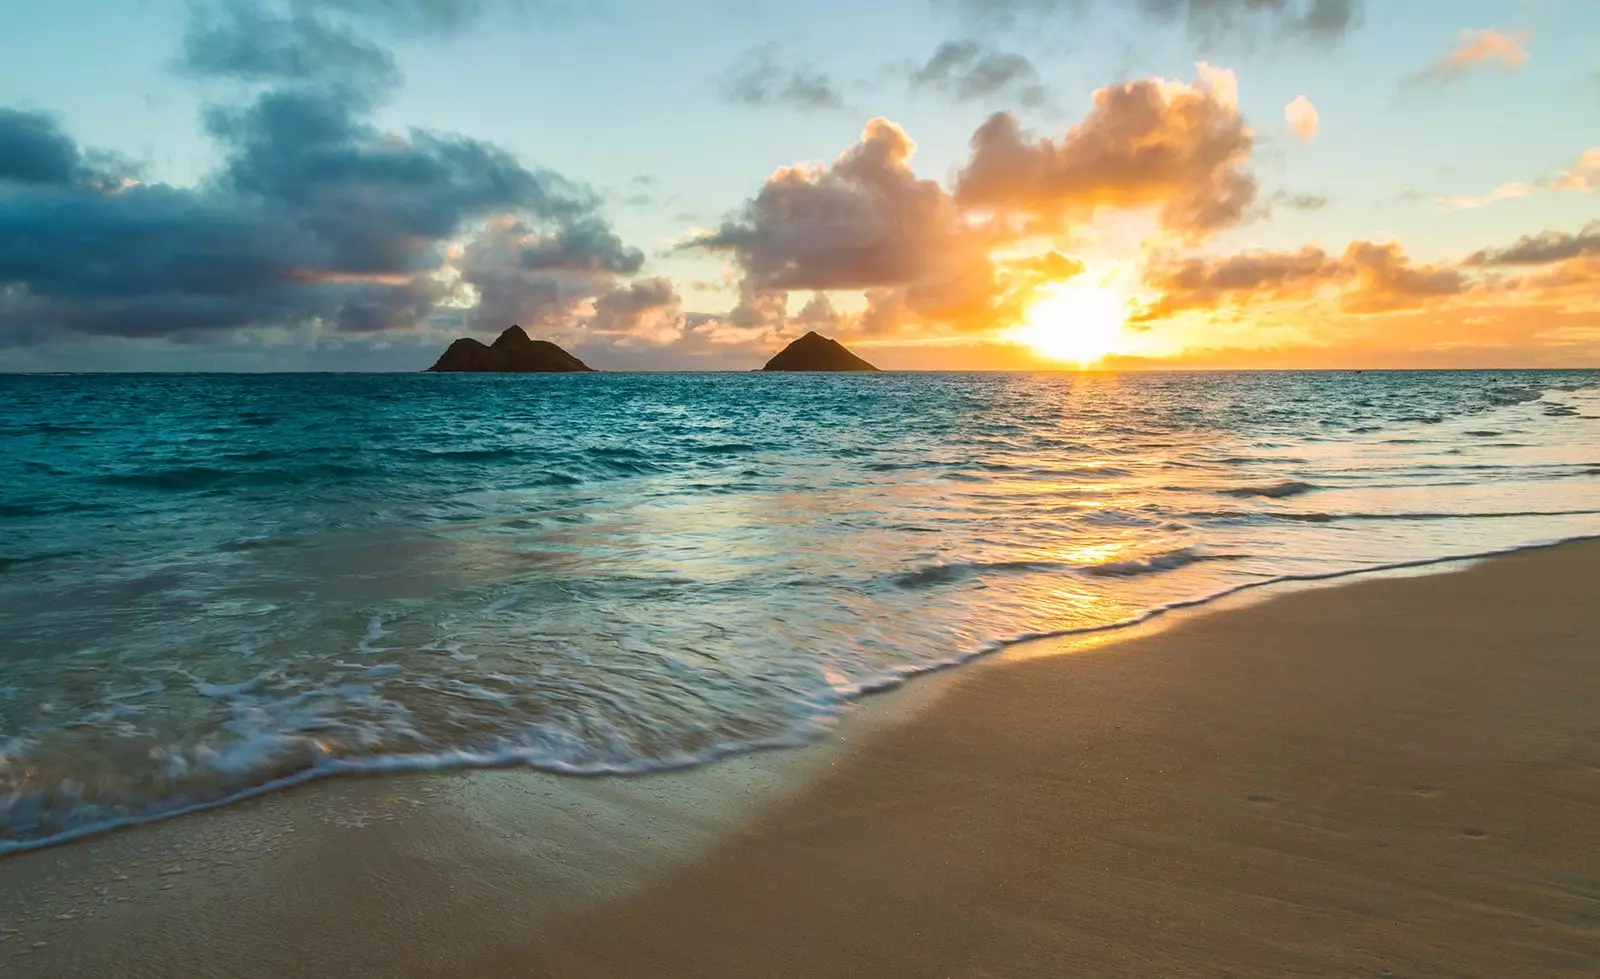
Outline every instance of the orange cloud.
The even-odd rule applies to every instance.
[[[1239,111],[1234,74],[1202,64],[1196,84],[1150,79],[1105,87],[1095,92],[1091,114],[1058,140],[1029,135],[1009,112],[994,115],[974,133],[972,159],[957,180],[956,197],[963,205],[1057,224],[1070,219],[1087,220],[1103,209],[1154,208],[1166,229],[1193,239],[1243,222],[1257,198],[1257,182],[1246,166],[1255,140]]]
[[[1186,310],[1213,309],[1223,305],[1309,299],[1326,286],[1346,278],[1348,269],[1319,247],[1309,246],[1297,252],[1249,252],[1218,259],[1193,258],[1156,260],[1145,270],[1145,285],[1161,293],[1161,297],[1137,317],[1141,323],[1161,319]]]
[[[1327,298],[1345,313],[1364,314],[1412,308],[1465,292],[1471,284],[1468,276],[1452,266],[1419,264],[1411,260],[1399,244],[1355,241],[1337,258],[1318,247],[1308,246],[1297,252],[1250,252],[1219,258],[1155,259],[1145,272],[1145,284],[1161,295],[1135,318],[1146,323],[1194,310],[1209,310],[1227,307],[1260,309],[1267,304],[1310,304]]]
[[[1414,307],[1439,298],[1459,295],[1469,287],[1469,280],[1459,269],[1441,265],[1420,265],[1410,260],[1398,242],[1389,242],[1381,245],[1359,240],[1347,246],[1342,262],[1354,275],[1342,298],[1343,308],[1350,312],[1366,313]]]
[[[1309,144],[1316,138],[1319,126],[1319,113],[1313,103],[1304,95],[1298,96],[1285,107],[1285,118],[1289,125],[1292,133],[1303,143]]]
[[[1427,81],[1446,82],[1454,79],[1466,72],[1496,62],[1505,70],[1513,70],[1522,66],[1530,58],[1526,46],[1532,36],[1526,31],[1507,33],[1492,28],[1480,30],[1462,30],[1459,44],[1427,70],[1409,80],[1413,84]]]
[[[1006,261],[1005,268],[1010,272],[1021,277],[1031,278],[1041,283],[1061,282],[1082,274],[1086,269],[1086,264],[1080,259],[1065,255],[1058,251],[1052,250],[1042,254]]]
[[[1590,193],[1600,188],[1600,147],[1594,147],[1585,151],[1574,166],[1550,183],[1551,189]]]

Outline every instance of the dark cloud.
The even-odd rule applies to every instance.
[[[628,275],[638,272],[644,264],[644,253],[624,244],[618,235],[602,220],[591,215],[577,219],[546,234],[532,237],[522,245],[519,266],[530,270],[560,270],[614,273]]]
[[[340,272],[405,272],[438,266],[440,243],[460,232],[468,222],[506,211],[523,211],[558,221],[589,220],[595,197],[554,174],[527,170],[501,148],[468,138],[413,131],[405,139],[376,130],[360,118],[356,107],[336,94],[313,91],[270,91],[242,110],[212,111],[207,128],[226,148],[227,165],[216,181],[219,188],[244,198],[264,200],[284,206],[306,232],[327,245]]]
[[[390,52],[356,34],[350,27],[326,21],[304,10],[291,14],[280,14],[244,0],[195,9],[194,22],[183,39],[177,63],[180,70],[191,74],[267,84],[332,82],[375,95],[398,84],[401,75]]]
[[[1549,230],[1522,237],[1509,246],[1481,250],[1468,257],[1465,264],[1479,266],[1543,265],[1552,264],[1582,257],[1600,255],[1600,220],[1587,223],[1577,234]]]
[[[0,108],[0,180],[32,184],[67,184],[79,178],[82,166],[81,155],[75,142],[60,130],[54,119],[47,115]]]
[[[844,106],[843,98],[827,75],[802,66],[783,64],[777,44],[768,44],[750,50],[723,78],[722,95],[728,102],[754,107],[784,105],[807,110],[837,109]]]
[[[1338,42],[1361,22],[1362,0],[1138,0],[1135,5],[1142,16],[1156,24],[1181,23],[1195,36],[1209,40],[1261,25],[1285,35],[1304,37],[1320,43]],[[1122,9],[1125,4],[1108,0],[934,0],[936,6],[951,2],[974,24],[993,27],[1012,27],[1036,23],[1045,18],[1065,13],[1081,15],[1095,7]]]
[[[973,40],[944,42],[927,61],[911,70],[910,79],[913,88],[936,90],[959,100],[979,100],[1005,94],[1028,106],[1037,106],[1048,102],[1049,95],[1034,65],[1022,55],[1000,51]]]
[[[1258,183],[1247,168],[1254,138],[1239,112],[1232,74],[1203,66],[1200,83],[1192,85],[1150,79],[1111,86],[1095,92],[1093,111],[1059,140],[1031,136],[1009,112],[993,115],[972,137],[972,160],[958,178],[956,196],[964,205],[999,209],[1051,220],[1088,216],[1103,208],[1157,207],[1164,228],[1196,238],[1240,223],[1251,214]]]
[[[422,276],[368,281],[335,272],[323,246],[273,210],[220,196],[161,186],[138,186],[110,194],[78,188],[18,193],[16,188],[0,186],[0,283],[5,283],[11,300],[0,308],[0,342],[37,340],[61,331],[139,337],[227,330],[248,326],[290,326],[319,320],[334,329],[374,330],[374,310],[385,307],[393,314],[384,327],[415,325],[419,303],[429,305],[438,288]]]
[[[449,316],[501,329],[526,307],[571,310],[612,288],[616,276],[638,272],[644,257],[625,246],[599,215],[596,193],[553,172],[526,168],[502,148],[465,137],[424,131],[386,132],[371,124],[372,94],[391,75],[388,55],[351,33],[299,13],[285,18],[236,4],[201,13],[181,57],[188,70],[265,85],[252,99],[207,110],[205,127],[221,149],[222,167],[194,189],[146,185],[88,165],[92,158],[44,117],[0,109],[0,343],[33,342],[65,331],[135,337],[188,335],[250,327],[314,327],[332,332],[372,332],[421,326],[475,285],[483,298],[477,308]]]

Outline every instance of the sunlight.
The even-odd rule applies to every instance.
[[[1120,349],[1127,312],[1126,304],[1118,292],[1104,286],[1085,281],[1081,278],[1048,286],[1028,310],[1024,322],[1010,334],[1010,338],[1051,359],[1083,365],[1091,364]]]

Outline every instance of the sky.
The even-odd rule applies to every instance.
[[[458,336],[490,340],[513,322],[604,369],[752,369],[808,329],[832,336],[889,369],[1600,367],[1600,3],[1584,0],[826,0],[800,4],[730,0],[59,0],[7,18],[0,39],[0,370],[421,370]]]

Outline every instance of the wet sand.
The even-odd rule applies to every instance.
[[[1162,630],[1083,645],[1037,644],[859,712],[841,742],[808,751],[767,753],[694,772],[621,780],[565,780],[522,771],[334,782],[219,811],[0,861],[0,929],[0,965],[20,976],[1594,976],[1600,973],[1600,544],[1589,542],[1491,560],[1454,574],[1364,580],[1176,620]]]

